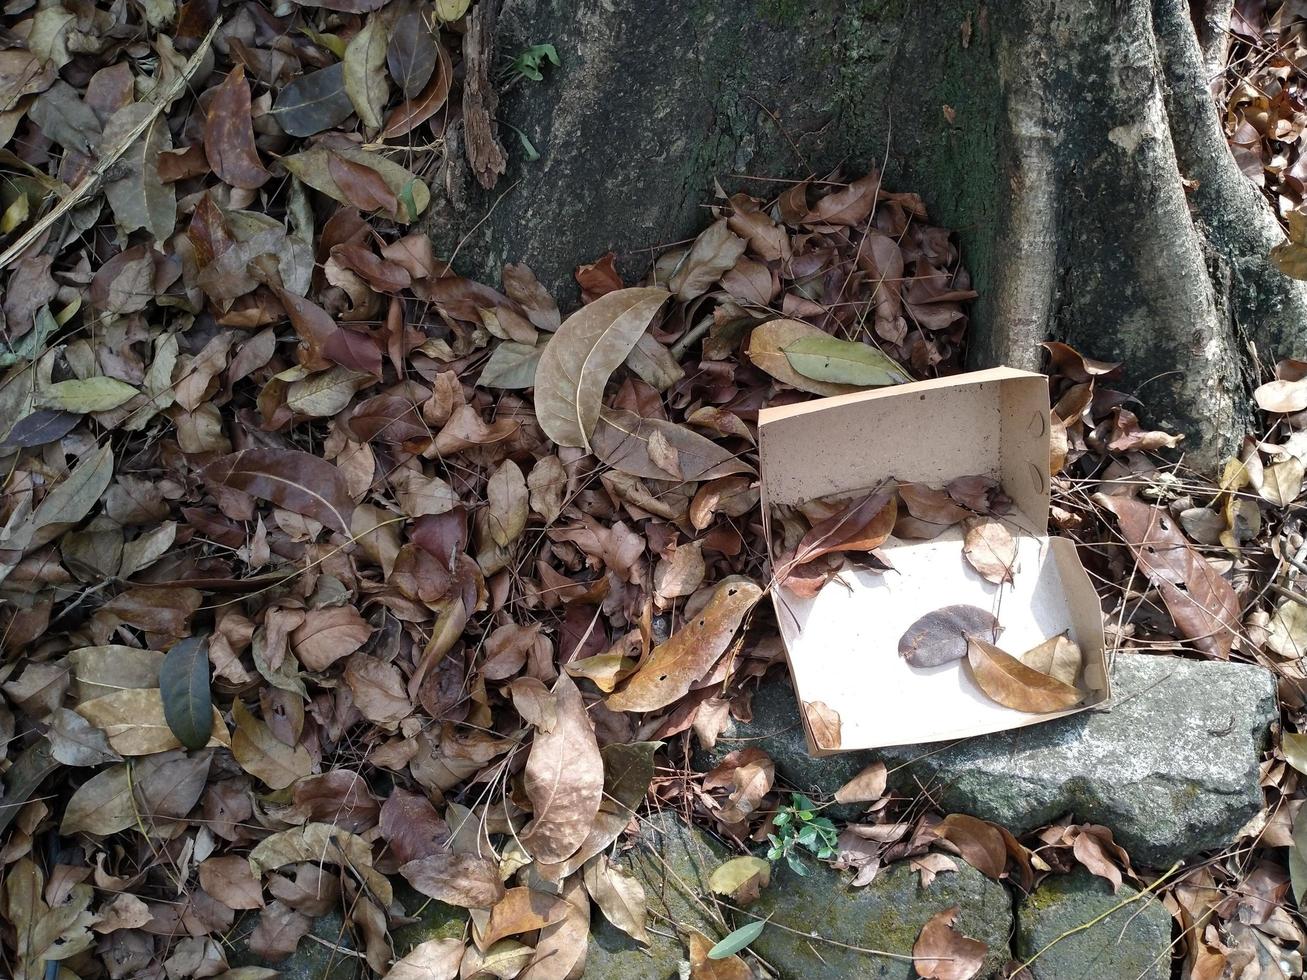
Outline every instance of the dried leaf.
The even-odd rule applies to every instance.
[[[296,76],[279,92],[270,113],[287,134],[302,137],[311,136],[340,124],[354,111],[352,102],[345,89],[344,64],[338,62],[320,70]]]
[[[820,701],[814,702],[803,702],[807,730],[811,733],[813,741],[820,750],[838,750],[842,744],[841,720],[837,711]]]
[[[894,528],[897,512],[896,498],[891,491],[877,489],[851,501],[830,517],[811,528],[797,544],[793,558],[782,566],[786,571],[827,554],[872,551],[886,541]]]
[[[795,370],[785,351],[796,343],[805,339],[822,340],[830,335],[802,321],[791,319],[776,319],[755,327],[751,333],[747,355],[754,364],[777,380],[800,390],[823,396],[844,394],[859,390],[856,386],[812,379]]]
[[[533,820],[520,836],[520,842],[537,861],[554,864],[575,852],[589,833],[599,809],[603,788],[603,765],[592,724],[579,691],[568,675],[561,674],[553,689],[556,707],[556,721],[551,730],[536,732],[525,768],[525,791],[532,804]]]
[[[121,761],[121,757],[112,750],[103,731],[91,725],[88,721],[71,709],[59,708],[48,719],[49,728],[47,732],[52,757],[63,765],[81,767],[94,766]]]
[[[726,579],[719,584],[704,609],[669,639],[656,647],[623,689],[607,698],[607,707],[614,711],[652,711],[667,706],[686,694],[694,683],[703,677],[727,649],[741,623],[761,597],[761,589],[753,583],[739,579]]]
[[[166,241],[175,228],[177,201],[173,185],[164,183],[159,174],[159,155],[173,146],[167,121],[149,102],[134,102],[119,109],[105,122],[100,148],[120,146],[141,124],[147,124],[144,131],[119,158],[112,173],[114,178],[105,182],[105,194],[119,229],[127,233],[143,228],[158,242]]]
[[[122,756],[147,755],[179,748],[181,744],[166,720],[162,696],[159,687],[118,691],[77,705],[75,710],[93,725],[104,730],[112,748]],[[212,707],[211,735],[206,744],[210,746],[225,746],[229,744],[229,735],[216,708]]]
[[[715,948],[712,941],[696,930],[690,929],[688,941],[689,949],[690,980],[753,980],[753,973],[743,959],[736,955],[724,955],[717,958],[710,958],[709,954]],[[749,925],[756,926],[757,922]]]
[[[898,652],[911,666],[919,668],[937,667],[966,657],[968,652],[968,638],[972,636],[988,636],[995,640],[1002,628],[994,614],[975,606],[958,604],[934,610],[914,622],[899,639]]]
[[[913,947],[913,966],[919,976],[931,980],[969,980],[979,973],[988,950],[987,943],[964,936],[952,927],[960,911],[957,905],[936,914],[923,926]]]
[[[294,863],[334,864],[348,869],[363,880],[373,897],[384,905],[389,905],[393,898],[393,891],[387,878],[374,869],[371,848],[363,838],[326,823],[311,822],[299,827],[273,834],[256,845],[248,856],[251,871],[258,880],[264,873]]]
[[[386,976],[390,980],[456,980],[465,950],[463,940],[455,938],[430,939],[420,943],[404,956],[393,964]]]
[[[732,901],[747,905],[756,900],[761,890],[770,884],[771,866],[767,860],[752,856],[731,858],[714,869],[708,877],[708,884],[711,890],[717,894],[728,896]]]
[[[668,297],[667,291],[651,288],[632,288],[609,293],[570,316],[548,341],[536,371],[535,402],[538,422],[546,434],[558,445],[589,448],[591,436],[599,419],[603,390],[610,376],[625,359]]]
[[[1023,654],[1021,660],[1027,666],[1073,687],[1077,684],[1083,664],[1083,655],[1079,647],[1065,632],[1052,637]]]
[[[484,950],[508,936],[531,932],[544,928],[562,920],[567,914],[567,902],[557,896],[525,887],[509,888],[491,910],[489,918],[485,925],[473,932],[478,948]]]
[[[363,28],[349,42],[344,53],[344,87],[359,119],[370,130],[379,130],[382,125],[381,113],[390,97],[385,69],[388,41],[386,28],[380,17],[368,18]]]
[[[678,300],[685,301],[700,296],[716,284],[723,274],[733,268],[746,249],[747,242],[729,230],[727,219],[719,219],[698,235],[688,252],[684,256],[668,283],[668,287]]]
[[[935,828],[939,836],[953,843],[967,862],[987,876],[997,881],[1002,877],[1007,861],[1007,849],[1003,835],[997,827],[986,821],[964,814],[950,814]]]
[[[974,680],[984,693],[999,703],[1015,710],[1032,713],[1046,713],[1064,710],[1078,704],[1082,697],[1075,688],[1027,666],[990,643],[972,636],[969,643],[968,658]]]
[[[1095,495],[1095,501],[1116,515],[1123,535],[1141,569],[1157,587],[1181,634],[1190,639],[1199,650],[1222,659],[1228,658],[1234,638],[1239,629],[1240,609],[1238,598],[1230,584],[1199,554],[1190,547],[1168,513],[1131,497]]]
[[[1254,392],[1254,400],[1262,410],[1278,414],[1291,414],[1307,409],[1307,380],[1275,380],[1258,387]]]
[[[50,408],[76,413],[105,412],[118,408],[139,394],[138,389],[114,378],[98,376],[81,380],[72,380],[55,383],[44,390],[41,397],[43,404]]]
[[[651,940],[646,929],[647,909],[644,889],[638,878],[600,854],[588,861],[583,870],[583,880],[590,897],[611,924],[641,943],[649,944]]]
[[[520,468],[511,460],[505,460],[489,479],[485,488],[488,506],[487,520],[491,537],[500,547],[506,547],[518,538],[526,528],[529,507],[527,484]]]
[[[205,116],[204,143],[207,160],[214,173],[226,183],[238,188],[257,189],[271,176],[260,161],[254,137],[250,88],[245,78],[244,67],[238,64],[214,91]]]
[[[283,790],[313,771],[312,759],[304,746],[287,744],[276,737],[266,723],[250,714],[240,699],[233,701],[232,713],[235,730],[231,739],[232,754],[242,769],[261,780],[273,790]]]
[[[888,772],[884,762],[876,761],[869,765],[837,790],[834,797],[837,802],[842,804],[872,802],[879,800],[884,794],[886,788]]]
[[[202,472],[204,479],[271,502],[280,507],[311,518],[344,535],[348,535],[354,504],[349,494],[347,481],[338,468],[319,457],[297,450],[250,449],[238,452],[209,464]]]
[[[989,519],[974,519],[967,522],[967,529],[963,547],[963,553],[968,563],[984,578],[992,584],[1012,583],[1017,555],[1017,545],[1011,534],[1000,521]]]
[[[501,901],[506,894],[496,864],[488,859],[471,854],[437,853],[408,862],[400,867],[400,873],[417,891],[439,901],[465,908],[489,909]]]

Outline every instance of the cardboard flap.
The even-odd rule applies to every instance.
[[[999,480],[1016,505],[1027,529],[1042,534],[1046,526],[1050,495],[1049,458],[1050,430],[1047,377],[1005,367],[943,379],[935,379],[764,410],[759,413],[759,450],[763,506],[794,504],[828,495],[869,488],[888,477],[939,487],[958,477],[983,474]]]

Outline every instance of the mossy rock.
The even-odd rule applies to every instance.
[[[1114,895],[1109,882],[1081,868],[1074,873],[1050,877],[1018,907],[1016,946],[1018,960],[1024,961],[1055,940],[1059,940],[1029,966],[1035,980],[1096,980],[1108,977],[1127,977],[1133,980],[1166,980],[1170,977],[1171,917],[1156,898],[1145,898],[1120,908],[1116,907],[1139,893],[1124,883]],[[1090,928],[1077,932],[1069,932],[1116,908]]]
[[[716,866],[731,856],[726,848],[701,829],[686,824],[674,811],[663,811],[641,820],[641,833],[632,849],[618,858],[644,886],[649,914],[650,946],[643,946],[605,921],[597,908],[592,909],[591,934],[583,977],[587,980],[664,980],[678,976],[680,964],[687,958],[682,940],[674,937],[681,928],[693,928],[715,940],[725,934],[725,924],[718,916],[706,880]]]
[[[748,912],[771,920],[750,948],[787,980],[842,980],[854,977],[867,980],[911,980],[917,976],[909,957],[922,926],[936,913],[957,905],[960,910],[954,927],[965,935],[985,942],[990,949],[978,978],[992,977],[1009,958],[1009,939],[1013,925],[1012,901],[1005,886],[989,879],[958,859],[958,871],[939,874],[928,888],[921,888],[919,876],[906,861],[886,869],[868,886],[853,889],[844,875],[811,861],[809,874],[802,877],[783,865],[775,865],[772,882]],[[855,951],[847,946],[878,950],[905,958],[894,958]]]
[[[361,959],[353,954],[350,932],[343,928],[343,918],[339,911],[333,911],[315,919],[309,935],[301,938],[294,953],[286,959],[273,963],[257,956],[248,949],[248,937],[259,921],[256,914],[246,915],[238,925],[228,957],[229,965],[234,968],[241,966],[262,966],[277,970],[281,980],[361,980],[369,975]]]
[[[419,944],[426,941],[450,938],[463,939],[469,918],[467,911],[424,896],[396,876],[391,876],[395,897],[407,914],[416,917],[417,921],[394,929],[391,936],[397,958],[401,958]]]

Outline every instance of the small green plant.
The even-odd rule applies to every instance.
[[[540,83],[544,78],[542,69],[547,63],[558,67],[561,63],[553,43],[531,45],[511,60],[508,67],[508,80],[512,82],[522,78]]]
[[[817,858],[825,860],[835,857],[838,838],[837,829],[831,820],[816,814],[818,807],[803,794],[795,793],[791,795],[791,804],[780,808],[774,821],[777,833],[767,835],[771,845],[766,856],[772,861],[784,859],[795,873],[806,876],[809,872],[798,853],[805,850]]]

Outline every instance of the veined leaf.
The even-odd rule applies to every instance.
[[[664,289],[638,287],[611,291],[570,316],[549,340],[540,359],[535,378],[535,401],[539,425],[556,444],[563,446],[590,448],[590,439],[599,418],[604,388],[610,376],[626,358],[669,295]]]
[[[1030,667],[988,642],[972,637],[969,642],[968,657],[973,677],[985,694],[1004,706],[1028,713],[1046,713],[1068,709],[1081,701],[1082,696],[1076,688]]]
[[[830,335],[802,321],[791,319],[776,319],[755,327],[750,335],[747,357],[758,367],[776,379],[800,390],[823,396],[839,395],[860,390],[856,385],[841,384],[813,379],[794,369],[785,350],[799,341],[810,338],[814,340],[828,339]]]
[[[65,411],[83,413],[109,411],[121,406],[138,394],[138,389],[122,381],[105,376],[97,376],[81,380],[70,380],[55,383],[46,388],[42,395],[42,400],[47,407]]]
[[[271,502],[284,509],[307,516],[344,535],[348,535],[354,503],[350,496],[346,478],[337,467],[319,457],[297,450],[252,449],[239,452],[219,459],[205,467],[201,474],[207,481],[218,483]]]
[[[868,387],[887,386],[911,380],[898,364],[878,349],[870,345],[842,340],[826,335],[801,337],[784,346],[783,351],[791,367],[803,376],[817,381]]]
[[[760,936],[766,926],[766,920],[759,919],[737,928],[712,947],[707,954],[709,959],[724,959],[734,955],[746,948]]]
[[[207,650],[208,640],[207,635],[198,635],[183,639],[171,648],[165,657],[160,670],[159,680],[165,718],[170,729],[184,747],[194,750],[203,748],[208,741],[212,730],[213,715]]]

